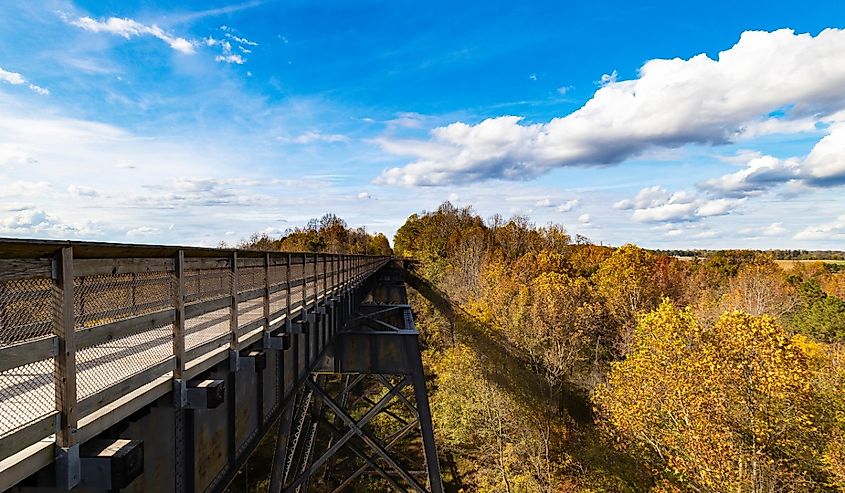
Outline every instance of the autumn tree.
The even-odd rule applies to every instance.
[[[845,271],[838,271],[830,274],[830,276],[821,281],[824,291],[841,299],[845,299]]]
[[[527,323],[521,330],[522,344],[551,386],[556,389],[573,379],[577,372],[579,382],[582,386],[591,387],[587,380],[595,374],[591,371],[606,356],[600,353],[606,342],[605,326],[607,322],[604,309],[592,285],[586,279],[557,272],[547,272],[536,277],[530,284],[531,301]]]
[[[436,375],[435,383],[437,391],[431,399],[435,427],[447,449],[470,461],[466,467],[472,471],[472,482],[479,493],[518,492],[555,493],[563,479],[560,471],[566,460],[559,447],[565,435],[565,429],[543,419],[546,413],[537,413],[538,402],[527,402],[517,399],[510,393],[486,378],[484,365],[489,364],[470,348],[460,344],[445,350],[433,368]]]
[[[729,290],[723,298],[721,304],[724,311],[740,310],[753,315],[760,315],[767,314],[782,320],[795,307],[795,294],[784,273],[773,261],[746,264],[740,267],[736,275],[728,282]]]
[[[346,222],[333,214],[326,214],[322,218],[309,220],[306,226],[289,229],[277,239],[273,239],[267,233],[254,233],[250,238],[239,243],[238,248],[266,251],[317,252],[381,255],[391,255],[392,250],[386,237],[381,233],[372,236],[362,227],[351,229]]]
[[[629,348],[638,313],[652,309],[659,301],[663,294],[656,280],[655,255],[641,248],[629,244],[615,250],[612,255],[602,262],[592,278],[600,294],[604,299],[608,310],[615,320],[618,327],[618,334],[615,341],[618,354],[624,354]]]
[[[711,330],[698,323],[690,309],[679,310],[665,300],[656,310],[642,317],[636,329],[632,351],[624,361],[613,364],[606,383],[594,395],[594,401],[608,430],[622,446],[638,450],[677,485],[686,485],[693,491],[729,491],[752,492],[803,491],[822,487],[826,480],[825,466],[820,459],[830,435],[831,421],[828,410],[820,407],[821,391],[814,383],[831,365],[821,346],[802,336],[789,336],[770,316],[755,317],[739,312],[725,314]]]
[[[378,233],[374,235],[369,235],[367,249],[366,253],[372,255],[379,255],[388,256],[393,254],[387,237],[382,233]]]

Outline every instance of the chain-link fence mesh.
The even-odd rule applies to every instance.
[[[78,349],[76,357],[77,385],[77,399],[82,400],[146,370],[171,357],[173,353],[172,336],[173,326],[169,322],[160,324],[153,328],[90,347]]]
[[[225,296],[231,295],[232,277],[232,272],[228,269],[206,269],[186,270],[184,273],[184,284],[185,302],[188,303],[218,298]]]
[[[258,267],[242,267],[238,269],[238,291],[242,292],[265,287],[265,269],[262,265]]]
[[[55,412],[54,359],[50,358],[45,360],[39,361],[0,372],[0,437],[19,428]]]
[[[77,328],[90,327],[151,313],[173,307],[173,277],[171,272],[145,272],[128,274],[84,276],[74,278],[74,303],[75,323]]]
[[[57,308],[57,292],[51,279],[34,278],[26,279],[0,281],[0,348],[4,346],[28,341],[51,335],[53,331],[53,322]]]
[[[79,330],[102,325],[173,308],[175,285],[172,272],[144,272],[123,274],[81,276],[73,278],[75,327]],[[172,355],[172,326],[169,322],[153,328],[88,347],[77,347],[76,366],[77,399],[81,400],[113,386],[130,377],[146,370]]]
[[[302,263],[302,259],[294,258],[291,265],[291,281],[296,281],[302,279],[304,276],[304,267]]]
[[[232,270],[225,268],[219,269],[194,269],[185,271],[185,303],[191,303],[232,296]],[[226,307],[185,320],[185,349],[191,349],[229,332],[230,309]]]
[[[302,307],[303,301],[303,286],[298,286],[290,289],[289,295],[291,299],[291,311],[293,312]]]
[[[314,291],[314,284],[311,278],[314,274],[313,269],[313,264],[310,259],[306,259],[306,263],[303,268],[303,275],[304,281],[301,287],[303,293],[300,299],[304,299],[304,303],[308,304],[312,302]]]
[[[187,319],[185,323],[185,345],[186,349],[191,349],[226,334],[230,333],[230,308],[226,307]]]
[[[244,267],[238,269],[238,291],[241,293],[258,289],[265,287],[265,270],[264,266]],[[238,307],[238,320],[239,326],[244,326],[264,317],[264,299],[261,295],[260,297],[241,302]]]
[[[231,296],[232,284],[232,271],[226,267],[216,269],[206,269],[186,270],[184,274],[185,294],[185,302],[190,303],[211,300]],[[186,349],[191,349],[230,332],[230,309],[229,306],[189,318],[185,322],[185,343]]]
[[[264,317],[264,299],[263,295],[259,297],[251,300],[244,301],[238,304],[238,325],[241,327],[254,322]]]
[[[59,309],[59,293],[51,278],[29,278],[0,281],[0,351],[8,347],[53,336]],[[49,358],[0,372],[0,437],[55,412],[54,359]]]
[[[271,265],[269,271],[269,278],[271,289],[280,284],[287,282],[287,265]],[[287,289],[284,289],[271,293],[270,300],[270,311],[272,315],[282,310],[286,309],[287,303]]]
[[[299,285],[290,289],[291,305],[291,310],[294,311],[302,306],[304,284],[302,282],[306,275],[306,266],[302,262],[302,257],[297,258],[295,256],[292,261],[290,273],[291,282],[295,283],[299,282]]]

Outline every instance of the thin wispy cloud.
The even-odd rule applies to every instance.
[[[223,16],[233,14],[254,8],[268,3],[272,0],[252,0],[217,8],[213,8],[192,12],[174,14],[173,17],[174,22],[181,23],[185,23],[192,22],[206,18]]]
[[[218,47],[221,51],[219,55],[215,56],[215,61],[233,64],[242,65],[247,61],[241,54],[251,54],[253,51],[246,46],[254,47],[259,45],[258,43],[233,34],[233,29],[223,24],[220,28],[225,39],[220,39],[209,36],[203,39],[203,43],[209,47]],[[235,43],[240,53],[235,53],[232,43]]]
[[[132,19],[113,17],[101,20],[96,20],[87,16],[66,20],[70,24],[84,30],[96,33],[106,33],[119,36],[129,40],[134,37],[151,36],[164,42],[174,50],[181,53],[190,55],[195,53],[195,42],[169,33],[156,25],[146,25]]]
[[[22,74],[5,70],[0,66],[0,81],[2,81],[12,85],[23,85],[27,87],[31,90],[41,95],[49,95],[50,91],[47,89],[34,84],[27,81]]]
[[[348,136],[340,134],[327,134],[316,131],[310,131],[291,137],[278,137],[277,140],[281,142],[306,145],[317,143],[341,143],[350,142],[351,139]]]

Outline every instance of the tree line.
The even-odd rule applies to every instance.
[[[825,250],[787,249],[771,249],[759,253],[764,253],[770,256],[774,260],[845,260],[845,251]],[[665,249],[663,250],[653,250],[654,253],[680,257],[705,257],[717,254],[729,252],[740,252],[743,250],[730,250],[682,249]]]
[[[237,248],[252,250],[295,252],[318,252],[352,254],[383,255],[392,255],[392,250],[386,236],[382,233],[369,234],[364,227],[352,228],[342,219],[333,214],[329,213],[318,219],[314,218],[308,221],[304,227],[296,227],[288,229],[278,237],[273,237],[266,233],[254,233],[248,238],[238,242]],[[225,242],[221,242],[220,247],[226,247]]]

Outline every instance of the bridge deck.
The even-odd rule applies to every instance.
[[[385,258],[365,256],[266,252],[77,243],[0,240],[0,479],[0,492],[51,460],[53,455],[41,452],[65,440],[84,441],[114,423],[108,413],[127,414],[132,406],[125,398],[153,383],[175,378],[189,379],[228,357],[231,350],[239,350],[263,339],[264,333],[278,329],[306,309],[372,273],[385,262]],[[72,349],[70,356],[59,351],[63,346]],[[70,389],[62,386],[65,381],[76,382]]]

